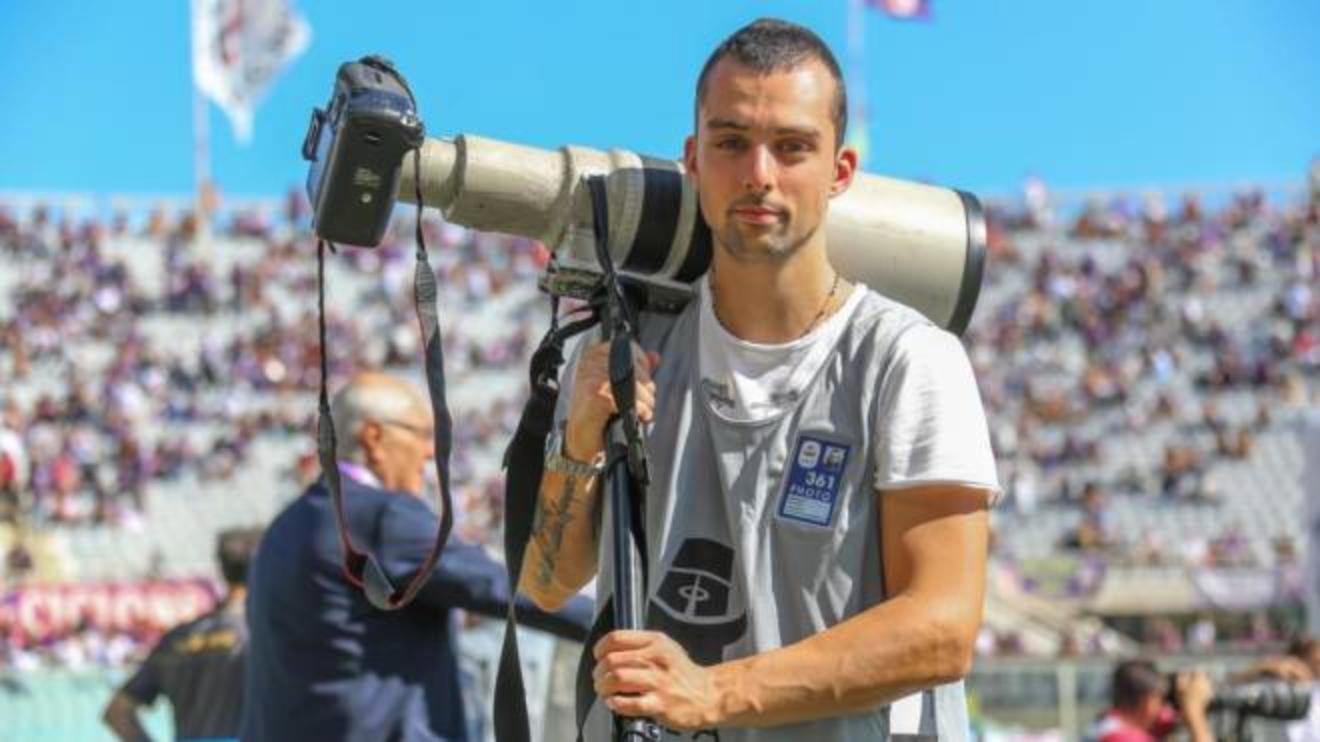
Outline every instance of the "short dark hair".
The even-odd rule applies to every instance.
[[[1292,657],[1308,661],[1311,653],[1320,647],[1320,642],[1314,637],[1306,633],[1300,633],[1289,640],[1286,647],[1286,654]]]
[[[1139,705],[1152,693],[1163,695],[1167,690],[1167,679],[1149,660],[1132,659],[1122,661],[1115,667],[1112,678],[1111,695],[1112,705],[1117,708],[1133,708]]]
[[[261,537],[261,528],[236,528],[221,532],[217,539],[217,557],[223,579],[230,585],[246,585],[248,569]]]
[[[715,49],[705,63],[698,78],[695,104],[699,123],[699,109],[707,90],[709,75],[718,62],[727,58],[760,74],[768,74],[785,70],[810,59],[817,59],[823,63],[836,83],[833,117],[836,133],[836,147],[841,147],[845,139],[847,123],[847,93],[840,66],[830,49],[818,35],[806,27],[779,19],[761,18],[737,30]]]

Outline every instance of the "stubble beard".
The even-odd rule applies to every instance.
[[[753,245],[739,230],[737,224],[730,220],[717,236],[716,242],[728,256],[737,262],[754,263],[783,263],[795,255],[818,231],[820,224],[800,235],[791,234],[785,227]]]

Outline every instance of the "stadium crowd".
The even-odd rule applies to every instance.
[[[15,274],[0,321],[6,393],[0,401],[0,518],[37,526],[87,523],[141,526],[148,484],[193,475],[203,480],[225,479],[248,460],[248,452],[262,435],[304,435],[313,425],[314,390],[319,379],[313,252],[301,197],[291,195],[283,219],[273,223],[256,211],[236,213],[216,238],[255,242],[259,247],[219,268],[213,256],[194,249],[192,219],[170,220],[162,209],[150,213],[136,229],[123,213],[104,223],[39,206],[22,215],[0,205],[0,260]],[[411,295],[412,248],[391,236],[379,250],[344,250],[333,260],[357,278],[351,304],[331,285],[328,329],[333,377],[364,366],[412,367],[418,359]],[[546,258],[543,247],[528,241],[474,233],[428,221],[429,243],[442,246],[434,259],[456,314],[501,296],[509,287],[530,284]],[[476,472],[463,455],[474,448],[500,445],[516,423],[519,399],[496,399],[455,419],[455,484],[486,523],[493,508],[484,502],[499,490],[496,472]],[[539,329],[535,313],[520,312],[505,336],[470,334],[458,320],[445,327],[447,372],[457,382],[483,371],[520,368]],[[129,241],[133,250],[160,250],[160,270],[133,270],[135,256],[106,246]]]
[[[1320,196],[1280,205],[1249,191],[1212,210],[1191,194],[1170,214],[1160,198],[1094,200],[1067,222],[1052,210],[1042,184],[1030,183],[1022,203],[989,208],[991,264],[976,321],[965,337],[987,407],[1008,510],[1025,516],[1047,506],[1075,510],[1078,522],[1053,545],[1061,551],[1150,564],[1253,565],[1261,554],[1234,523],[1189,541],[1176,552],[1152,531],[1124,533],[1111,516],[1113,498],[1143,498],[1203,508],[1217,508],[1224,497],[1208,474],[1221,462],[1250,461],[1258,439],[1290,411],[1315,401],[1320,352]],[[102,221],[42,204],[22,210],[0,203],[0,350],[0,520],[21,531],[93,527],[139,530],[150,520],[154,484],[174,480],[224,481],[246,465],[267,435],[307,441],[303,454],[276,486],[293,491],[318,473],[311,435],[319,379],[314,251],[304,199],[295,191],[279,209],[239,208],[215,223],[214,244],[246,247],[229,255],[198,249],[194,219],[159,208],[141,216],[121,211]],[[534,241],[472,232],[429,219],[423,225],[442,287],[446,367],[452,385],[475,381],[480,392],[456,405],[453,472],[461,535],[494,546],[500,543],[503,491],[497,456],[519,420],[523,390],[492,394],[479,381],[492,371],[520,375],[545,325],[544,303],[532,288],[549,255]],[[403,216],[376,250],[341,250],[330,257],[329,342],[333,378],[370,366],[416,370],[419,364],[411,290],[414,261],[410,217]],[[7,643],[0,664],[15,668],[41,663],[118,662],[148,646],[162,626],[114,637],[84,626],[37,643]],[[1265,317],[1224,317],[1203,299],[1211,292],[1269,295]],[[1116,466],[1115,442],[1169,424],[1154,460]],[[17,541],[5,556],[5,585],[22,584],[34,558]],[[1269,534],[1275,565],[1298,559],[1294,533]],[[988,635],[981,642],[986,653],[1013,653],[1013,637]],[[1242,636],[1277,642],[1282,626],[1256,626]],[[500,332],[468,322],[498,306]],[[1169,631],[1156,626],[1139,639],[1172,647]],[[1204,644],[1205,627],[1192,637],[1174,629],[1179,644]],[[997,538],[999,559],[1014,559],[1012,540]],[[1251,392],[1246,409],[1232,395]]]
[[[1084,513],[1080,523],[1057,546],[1086,551],[1120,551],[1157,563],[1171,558],[1141,534],[1117,533],[1107,517],[1111,497],[1131,495],[1215,507],[1224,496],[1206,474],[1219,463],[1250,460],[1257,435],[1276,426],[1276,418],[1313,405],[1320,366],[1320,273],[1320,198],[1275,207],[1257,190],[1238,194],[1219,211],[1207,211],[1195,195],[1185,197],[1177,214],[1166,214],[1162,200],[1152,197],[1138,208],[1125,198],[1090,202],[1072,224],[1052,228],[1055,218],[1040,198],[1027,197],[1025,209],[998,211],[991,231],[994,269],[986,274],[992,292],[1002,283],[1008,298],[984,305],[967,338],[990,418],[1011,508],[1026,514],[1045,504],[1067,503]],[[1230,523],[1223,532],[1207,534],[1192,555],[1194,561],[1213,564],[1249,562],[1258,558],[1241,544],[1242,534]],[[1142,467],[1119,455],[1122,442],[1164,422],[1174,424],[1157,442],[1160,459]],[[1266,293],[1263,316],[1224,316],[1223,307],[1209,307],[1207,296],[1255,296]],[[1276,558],[1291,561],[1297,553],[1291,533],[1272,534]],[[1233,401],[1234,417],[1221,409]]]

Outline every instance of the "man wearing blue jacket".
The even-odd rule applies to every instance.
[[[407,607],[394,611],[376,610],[345,576],[332,498],[325,484],[319,481],[275,518],[261,542],[249,576],[248,619],[250,633],[241,739],[250,742],[269,740],[465,740],[464,717],[459,685],[452,611],[462,609],[491,616],[503,616],[511,594],[504,567],[478,547],[452,536],[430,580]],[[434,423],[426,401],[411,384],[383,374],[361,374],[349,382],[334,398],[332,414],[337,432],[346,519],[355,543],[373,553],[393,579],[406,580],[426,557],[437,529],[437,517],[421,498],[424,468],[433,457]],[[550,615],[519,597],[520,617],[527,625],[580,641],[585,636],[592,609],[584,598]]]

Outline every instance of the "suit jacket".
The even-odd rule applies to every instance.
[[[504,567],[476,546],[451,537],[432,575],[413,603],[397,611],[376,610],[345,577],[332,499],[323,483],[317,483],[279,514],[264,534],[248,575],[249,646],[241,739],[247,742],[427,740],[463,740],[465,736],[451,610],[459,608],[491,616],[503,616],[511,593]],[[398,586],[421,564],[434,539],[438,518],[422,501],[410,495],[368,487],[343,477],[346,522],[357,546],[373,553]],[[528,625],[582,641],[591,622],[591,602],[580,597],[558,614],[547,615],[519,596],[519,619]]]

